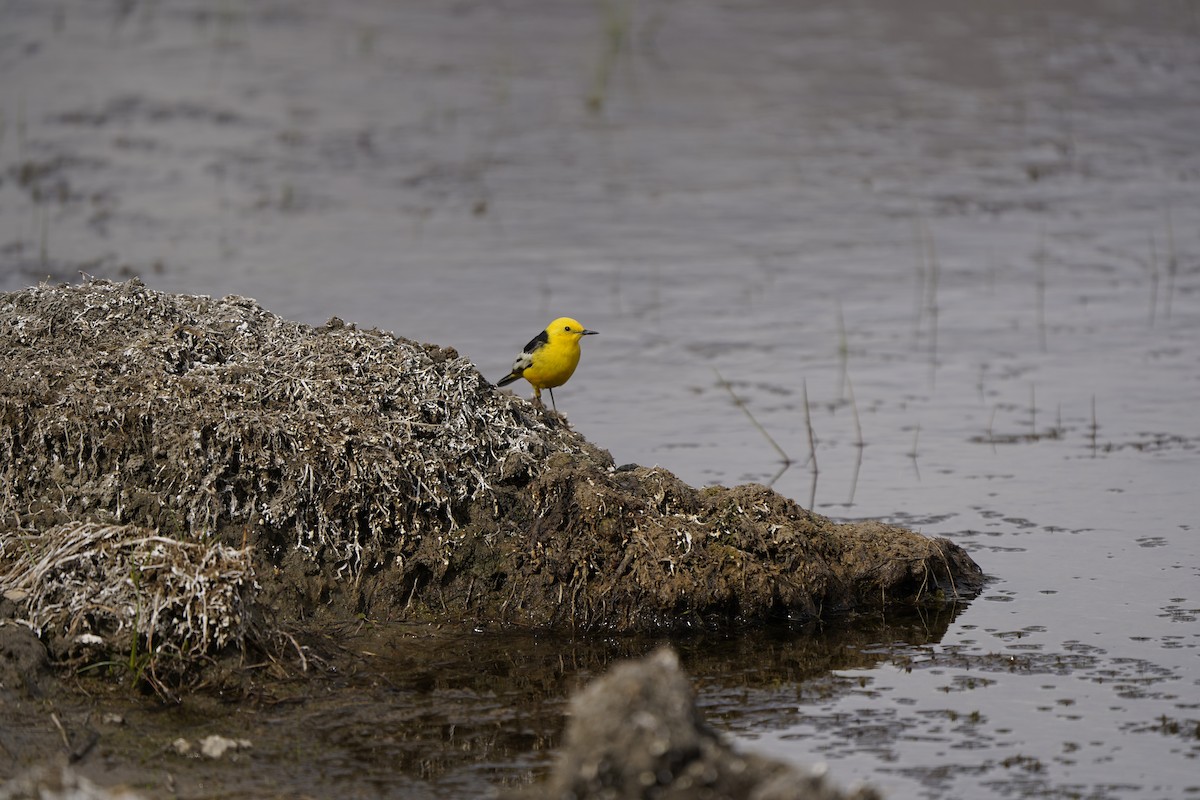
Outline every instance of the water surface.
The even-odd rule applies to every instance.
[[[278,314],[318,324],[332,316],[455,347],[494,379],[549,318],[569,313],[603,334],[585,341],[582,367],[556,400],[576,428],[624,462],[662,465],[693,484],[763,482],[828,516],[890,520],[961,543],[995,580],[981,598],[932,625],[880,621],[790,633],[773,649],[754,637],[704,647],[678,642],[711,717],[748,746],[803,764],[824,760],[841,780],[870,780],[894,797],[1174,798],[1200,792],[1200,548],[1196,527],[1200,440],[1200,13],[1192,3],[803,3],[477,3],[157,2],[113,4],[8,0],[0,10],[0,287],[13,290],[44,277],[141,275],[156,290],[253,296]],[[362,796],[395,795],[397,762],[407,791],[443,797],[478,795],[491,780],[520,781],[545,765],[566,692],[609,662],[654,644],[552,643],[569,657],[529,711],[530,690],[455,686],[465,710],[493,716],[502,746],[455,758],[452,735],[429,763],[381,760],[361,750],[317,784],[332,792],[354,775],[376,775]],[[545,639],[499,642],[516,671],[545,657]],[[789,669],[788,648],[824,647],[819,669]],[[446,664],[463,670],[479,643],[446,643]],[[429,695],[417,690],[387,699],[399,710]]]

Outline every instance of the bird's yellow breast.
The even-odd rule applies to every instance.
[[[579,336],[552,337],[550,341],[531,354],[532,364],[524,370],[521,376],[537,389],[555,388],[562,385],[571,377],[578,364],[580,356]]]

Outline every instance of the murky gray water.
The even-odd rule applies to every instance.
[[[575,427],[623,462],[658,463],[692,483],[762,481],[831,517],[881,517],[960,542],[997,581],[938,637],[876,641],[855,667],[761,683],[753,649],[691,666],[714,719],[753,747],[803,763],[824,759],[843,780],[868,779],[896,797],[1172,798],[1200,792],[1200,501],[1200,7],[1193,3],[902,3],[446,2],[409,6],[388,2],[53,2],[3,0],[0,16],[0,289],[19,288],[43,276],[138,274],[158,290],[251,295],[279,314],[319,324],[331,316],[458,348],[493,379],[504,374],[517,350],[553,316],[570,313],[592,329],[577,376],[555,396]],[[471,792],[435,770],[417,779],[442,797]],[[780,474],[781,457],[756,422],[794,463]]]

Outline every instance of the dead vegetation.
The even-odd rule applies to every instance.
[[[154,293],[139,282],[91,281],[79,286],[40,286],[0,297],[0,588],[59,658],[80,657],[81,642],[154,671],[169,659],[184,665],[233,645],[262,644],[263,630],[300,630],[315,617],[398,619],[623,630],[811,617],[891,602],[942,602],[979,587],[978,567],[951,543],[885,525],[837,525],[760,486],[695,490],[659,468],[615,469],[609,456],[530,403],[498,392],[457,352],[333,321],[320,329],[285,321],[243,297],[211,298]]]
[[[0,548],[7,569],[1,576],[7,597],[27,607],[26,619],[37,632],[50,631],[64,635],[51,637],[60,657],[112,656],[110,644],[98,631],[128,649],[123,663],[136,673],[148,669],[150,678],[162,682],[157,673],[164,668],[172,673],[187,672],[191,663],[213,650],[242,642],[246,632],[247,608],[255,588],[248,551],[214,543],[190,542],[149,534],[143,528],[92,523],[66,523],[37,534],[6,534]]]

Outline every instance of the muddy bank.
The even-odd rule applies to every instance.
[[[160,684],[191,670],[200,657],[237,648],[297,649],[295,636],[314,620],[430,621],[559,629],[621,631],[682,628],[777,619],[803,620],[887,604],[942,603],[978,589],[981,571],[958,546],[883,524],[837,525],[760,486],[693,489],[662,469],[614,465],[610,455],[571,431],[565,420],[497,390],[455,351],[332,320],[321,329],[283,320],[244,298],[215,299],[158,293],[136,282],[29,288],[0,298],[0,467],[2,471],[0,581],[15,617],[28,620],[58,661],[93,661],[119,653]]]
[[[544,777],[516,786],[492,779],[489,793],[480,786],[456,796],[494,795],[496,789],[508,800],[569,797],[620,800],[651,797],[800,800],[876,800],[881,796],[867,787],[841,791],[834,781],[846,783],[846,776],[828,776],[823,768],[796,767],[735,748],[728,738],[708,723],[675,650],[664,646],[646,656],[614,662],[606,672],[574,691],[567,710],[566,732],[559,738],[561,712],[546,715],[556,731],[547,743],[552,763]],[[95,714],[93,735],[102,740],[85,759],[63,755],[21,770],[9,782],[0,781],[0,798],[196,796],[199,786],[210,786],[205,795],[230,794],[252,796],[370,796],[370,786],[391,785],[397,797],[414,765],[389,757],[398,740],[397,718],[414,711],[374,703],[373,725],[365,717],[353,723],[362,729],[351,734],[345,723],[363,712],[343,697],[337,713],[325,706],[298,711],[311,722],[296,729],[260,722],[237,740],[196,727],[173,739],[146,727],[144,714],[135,712]],[[333,785],[326,774],[314,782],[299,764],[277,779],[269,793],[251,777],[276,764],[279,749],[294,753],[299,748],[340,777]],[[375,755],[361,758],[362,772],[341,776],[329,738],[307,736],[313,727],[338,726],[342,740],[361,738],[361,746]],[[488,726],[478,718],[465,720],[458,758],[469,760],[474,728]],[[67,732],[75,734],[75,720],[60,707]],[[120,772],[105,771],[105,763],[131,765]],[[220,726],[227,734],[235,727],[228,719]],[[144,753],[142,759],[130,757],[130,749]],[[276,717],[283,706],[264,713]]]

